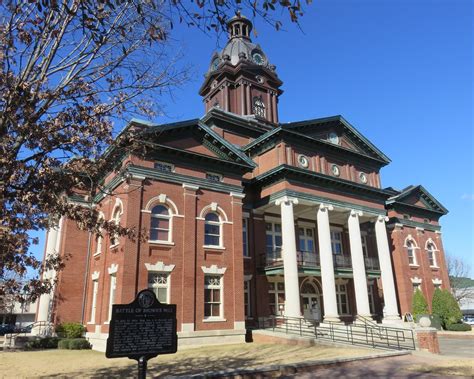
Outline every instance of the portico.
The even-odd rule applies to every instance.
[[[290,317],[308,317],[310,306],[319,310],[323,321],[339,322],[343,313],[347,313],[350,306],[356,310],[355,317],[371,318],[373,314],[373,291],[369,294],[368,284],[376,278],[383,288],[384,308],[385,319],[395,320],[400,318],[398,314],[394,283],[385,226],[385,215],[376,209],[362,210],[360,206],[335,204],[330,200],[317,202],[295,196],[284,195],[256,210],[265,220],[267,235],[267,242],[264,260],[264,267],[266,274],[271,276],[278,269],[284,280],[284,315]],[[347,290],[349,283],[353,288],[355,304],[349,304]],[[373,244],[368,248],[367,233],[372,237]]]

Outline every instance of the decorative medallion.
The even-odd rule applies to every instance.
[[[339,144],[339,139],[338,135],[334,132],[330,132],[332,133],[329,133],[328,138],[329,142],[333,143],[334,144]]]
[[[219,65],[219,58],[217,57],[212,61],[211,66],[211,70],[213,71],[217,69]]]
[[[367,177],[367,176],[364,172],[360,172],[359,176],[360,182],[366,184],[368,180]]]
[[[333,164],[331,168],[331,170],[334,176],[339,176],[340,174],[340,168],[335,164]]]
[[[308,168],[309,164],[309,162],[308,158],[304,155],[300,154],[298,157],[298,163],[300,167],[304,168]]]

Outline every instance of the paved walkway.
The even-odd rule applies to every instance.
[[[408,366],[425,364],[432,355],[427,355],[416,353],[414,355],[410,355],[366,361],[359,361],[341,366],[327,368],[317,369],[312,372],[284,377],[288,378],[308,379],[313,378],[362,378],[367,379],[386,378],[409,379],[415,379],[446,378],[446,375],[435,375],[431,373],[424,373],[405,370]],[[450,378],[472,378],[472,376],[467,377],[459,376],[450,376]]]
[[[456,336],[446,335],[439,335],[438,337],[440,349],[442,355],[454,357],[459,358],[469,358],[474,359],[474,338],[456,338]]]

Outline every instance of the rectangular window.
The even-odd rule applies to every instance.
[[[92,303],[91,310],[90,323],[95,323],[96,313],[97,304],[98,286],[98,280],[93,280],[93,286]]]
[[[375,313],[375,307],[374,288],[374,283],[370,283],[372,284],[368,284],[368,292],[369,306],[370,312],[373,316]]]
[[[330,234],[331,238],[331,245],[333,254],[339,254],[339,255],[343,253],[342,244],[342,232],[340,231],[335,230],[331,230]]]
[[[285,295],[285,291],[284,282],[269,282],[268,285],[269,299],[270,313],[273,315],[279,315],[284,314]]]
[[[368,258],[367,235],[362,234],[361,237],[362,248],[363,252],[363,256],[366,258]]]
[[[170,172],[170,173],[174,171],[174,169],[173,165],[168,163],[162,162],[155,162],[154,164],[154,168],[160,171],[165,172]]]
[[[168,273],[150,272],[148,274],[148,289],[152,290],[155,294],[157,298],[160,303],[169,304],[169,296],[168,298],[169,290],[170,279]]]
[[[311,228],[306,228],[300,227],[299,229],[298,227],[299,243],[299,251],[304,252],[314,252],[314,237],[313,229]]]
[[[246,280],[245,282],[244,280],[244,302],[245,318],[251,318],[251,312],[250,293],[250,280]]]
[[[218,275],[205,275],[204,303],[204,314],[205,318],[222,318],[222,276]]]
[[[112,305],[113,305],[115,301],[116,283],[116,275],[110,275],[110,285],[109,302],[108,315],[108,319],[110,322],[112,315]]]
[[[211,173],[207,172],[206,175],[206,179],[215,182],[221,182],[223,178],[222,179],[222,175],[214,173]]]
[[[267,256],[275,258],[281,258],[282,235],[281,234],[281,225],[276,223],[266,223],[266,244]]]
[[[436,262],[434,256],[434,251],[430,250],[428,250],[428,255],[429,263],[431,267],[436,267]]]
[[[243,243],[243,254],[245,257],[249,257],[248,242],[248,219],[243,219],[242,222]]]
[[[347,292],[347,286],[344,284],[336,284],[336,293],[337,299],[338,313],[341,315],[345,315],[349,314],[349,308]]]
[[[421,291],[421,283],[413,283],[413,292],[417,292],[415,291],[419,290]]]

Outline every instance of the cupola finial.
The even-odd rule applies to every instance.
[[[229,39],[236,38],[242,38],[250,40],[250,34],[252,30],[253,26],[250,20],[243,16],[241,16],[240,11],[237,11],[235,16],[230,19],[227,23],[227,27],[229,32]]]

